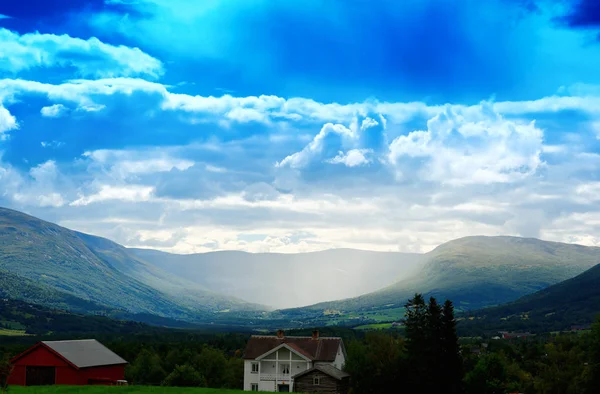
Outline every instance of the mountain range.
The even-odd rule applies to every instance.
[[[369,311],[401,308],[409,298],[417,292],[443,299],[452,299],[458,310],[473,310],[516,300],[520,297],[573,277],[600,263],[600,248],[545,241],[531,238],[474,236],[462,238],[442,244],[422,257],[420,270],[412,277],[399,281],[378,291],[357,297],[333,302],[321,303],[307,307],[288,311],[289,318],[296,318],[300,315],[309,315],[316,319],[319,314],[330,314],[333,310],[342,314],[349,311]]]
[[[79,313],[98,314],[162,325],[209,323],[260,326],[352,325],[360,321],[373,322],[402,318],[404,302],[416,292],[453,300],[459,310],[467,311],[510,302],[576,276],[600,263],[600,248],[515,237],[467,237],[448,242],[425,254],[386,253],[341,249],[299,254],[253,254],[241,252],[220,252],[186,255],[176,255],[148,249],[129,249],[106,239],[73,231],[13,210],[0,208],[0,297]],[[287,306],[309,304],[309,306],[281,309]]]

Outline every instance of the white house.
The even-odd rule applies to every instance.
[[[346,360],[346,351],[342,339],[335,337],[319,337],[319,331],[314,331],[312,337],[286,337],[283,331],[279,330],[276,336],[252,336],[247,344],[244,356],[245,363],[244,380],[244,391],[294,392],[294,376],[315,366],[327,364],[341,370]]]

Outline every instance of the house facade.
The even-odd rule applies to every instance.
[[[244,356],[245,363],[244,378],[244,391],[294,392],[294,377],[299,374],[321,365],[326,365],[341,371],[345,363],[346,357],[346,351],[342,339],[334,337],[320,337],[318,331],[314,331],[311,337],[284,336],[284,332],[280,330],[276,336],[252,336],[248,342]]]

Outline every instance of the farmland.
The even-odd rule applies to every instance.
[[[16,330],[0,328],[0,336],[23,336],[27,335],[25,332],[25,330]]]

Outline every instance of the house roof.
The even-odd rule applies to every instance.
[[[281,348],[286,348],[290,350],[291,352],[296,354],[308,361],[312,361],[311,355],[305,352],[305,351],[294,344],[282,343],[282,344],[274,348],[269,350],[263,354],[255,358],[256,360],[260,360],[265,358],[276,351]]]
[[[23,353],[13,358],[10,363],[12,363],[28,354],[39,347],[44,347],[77,369],[90,367],[127,364],[127,362],[116,354],[94,339],[89,340],[55,341],[43,341],[38,343]]]
[[[321,337],[317,339],[310,337],[286,337],[280,338],[276,336],[252,336],[247,344],[244,355],[244,359],[255,359],[274,349],[283,344],[286,344],[293,349],[307,357],[313,361],[334,361],[337,355],[338,350],[342,342],[342,338],[332,337]]]
[[[339,369],[332,365],[325,364],[323,365],[317,365],[314,367],[305,371],[301,372],[297,374],[293,377],[295,380],[302,376],[310,373],[314,371],[319,371],[325,374],[338,380],[342,380],[344,378],[349,377],[351,375]]]

